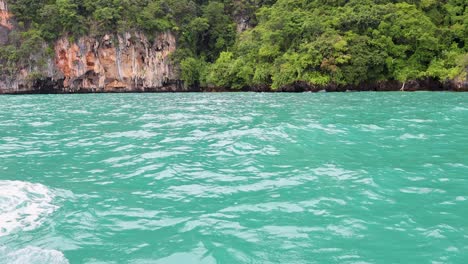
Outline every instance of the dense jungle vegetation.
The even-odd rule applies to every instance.
[[[468,1],[464,0],[233,0],[17,0],[8,0],[10,10],[15,16],[19,30],[10,34],[11,45],[0,48],[0,57],[11,63],[26,57],[30,52],[43,48],[40,43],[51,42],[64,35],[74,38],[84,35],[98,35],[110,32],[143,31],[150,34],[167,31],[175,32],[178,39],[178,49],[172,58],[180,64],[182,78],[187,85],[210,85],[237,88],[255,85],[266,85],[276,88],[299,81],[320,85],[329,84],[355,84],[388,80],[405,81],[415,79],[433,78],[441,80],[456,78],[466,73],[468,62]],[[241,32],[236,27],[241,22],[248,24],[248,29]]]

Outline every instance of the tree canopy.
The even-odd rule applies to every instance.
[[[21,59],[23,52],[42,48],[34,44],[41,40],[51,42],[62,36],[97,35],[110,32],[145,31],[148,35],[168,31],[174,32],[178,38],[178,49],[173,58],[180,65],[181,77],[187,85],[211,85],[238,88],[255,85],[266,85],[276,88],[299,81],[315,84],[353,84],[385,80],[395,80],[404,81],[412,79],[434,78],[442,80],[454,78],[463,73],[468,65],[468,9],[466,0],[233,0],[20,0],[9,0],[9,6],[20,28],[10,45],[0,48],[0,57],[12,61]],[[236,23],[243,19],[248,21],[250,28],[242,32],[236,30]],[[20,48],[14,50],[12,45]]]
[[[258,25],[254,28],[241,34],[232,49],[223,52],[214,64],[208,66],[206,82],[221,86],[242,87],[254,84],[269,84],[274,88],[300,81],[321,85],[332,83],[339,84],[354,84],[385,80],[395,80],[404,81],[414,79],[434,78],[442,80],[451,79],[462,73],[467,66],[468,18],[467,2],[462,0],[452,0],[438,1],[434,0],[408,1],[368,0],[332,1],[315,0],[278,0],[274,5],[260,8],[257,13]]]

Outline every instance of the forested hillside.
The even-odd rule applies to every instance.
[[[54,43],[58,38],[66,36],[72,41],[82,36],[101,36],[107,33],[143,32],[149,35],[170,31],[177,37],[177,50],[170,56],[180,70],[180,77],[187,86],[208,86],[240,88],[259,85],[270,86],[274,89],[300,81],[313,85],[335,84],[339,85],[394,80],[402,82],[430,78],[442,81],[465,78],[468,64],[468,2],[464,0],[252,0],[222,0],[216,1],[192,0],[9,0],[8,5],[18,27],[11,33],[9,44],[1,47],[0,56],[3,71],[15,69],[14,65],[30,63],[27,54],[44,48],[40,43]]]

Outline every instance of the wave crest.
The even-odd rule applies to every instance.
[[[46,216],[50,215],[57,207],[52,204],[54,196],[52,192],[45,186],[41,184],[37,184],[19,181],[0,181],[0,237],[8,235],[16,230],[29,231],[39,227],[44,221]]]
[[[0,264],[22,264],[26,263],[31,264],[45,264],[43,263],[52,264],[69,264],[69,261],[65,257],[63,253],[59,251],[46,249],[42,249],[37,247],[28,247],[18,250],[11,250],[4,247],[0,247],[0,254],[1,258],[0,260]]]

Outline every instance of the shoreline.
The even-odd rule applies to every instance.
[[[389,81],[373,82],[349,85],[338,85],[334,84],[322,85],[314,85],[304,82],[297,82],[277,89],[273,89],[267,85],[257,85],[236,89],[223,87],[207,86],[198,86],[184,87],[181,81],[168,83],[161,87],[148,88],[138,87],[112,88],[100,88],[78,87],[72,88],[64,87],[62,81],[49,80],[36,80],[31,86],[18,88],[12,88],[8,89],[4,88],[0,88],[0,95],[45,94],[71,94],[116,93],[218,93],[222,92],[229,93],[247,92],[266,93],[304,93],[308,92],[312,93],[329,92],[415,92],[419,91],[438,92],[468,92],[468,81],[448,81],[442,82],[438,80],[431,79],[419,80],[412,80],[404,83],[397,81]]]
[[[442,90],[444,89],[436,90],[425,89],[411,90],[354,90],[336,91],[338,90],[330,91],[326,90],[314,91],[281,91],[269,90],[265,91],[251,90],[235,90],[231,89],[215,90],[209,89],[211,90],[200,90],[196,91],[192,90],[161,91],[143,91],[139,90],[127,91],[87,91],[65,92],[51,92],[35,91],[13,92],[0,92],[0,96],[5,95],[67,95],[90,94],[157,94],[196,93],[263,93],[278,94],[283,93],[287,94],[296,93],[354,93],[364,93],[368,92],[381,93],[405,93],[428,92],[433,92],[462,93],[467,93],[468,90]]]

